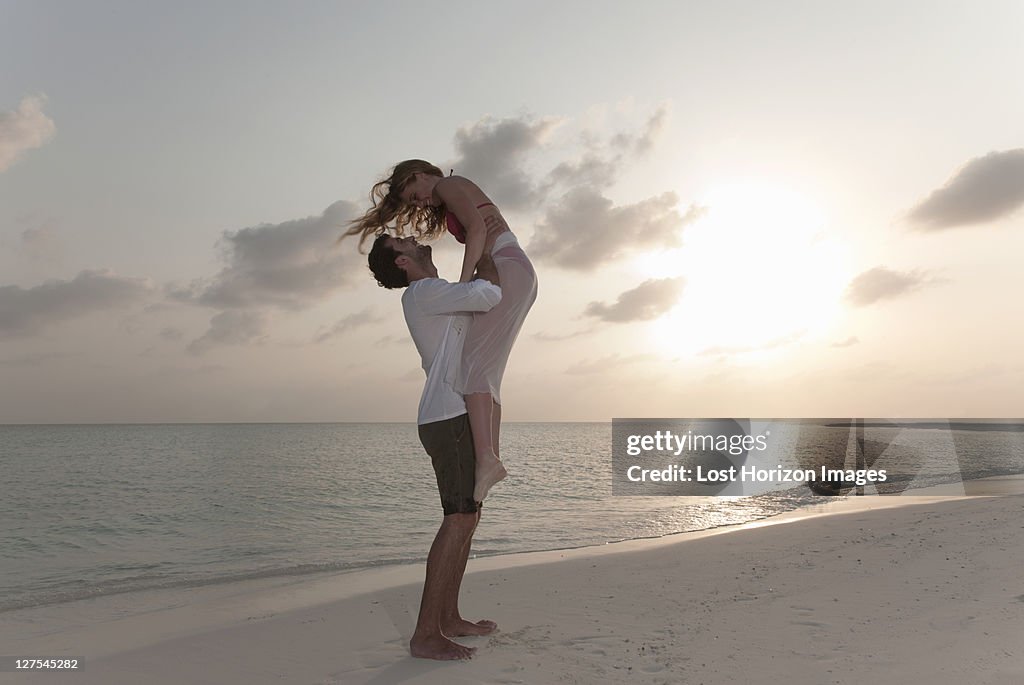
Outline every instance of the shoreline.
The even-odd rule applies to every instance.
[[[254,589],[310,582],[353,574],[382,572],[386,570],[411,566],[422,566],[426,559],[424,550],[423,558],[387,561],[382,563],[370,562],[343,568],[296,571],[289,569],[277,569],[265,572],[257,571],[220,578],[190,581],[164,586],[131,588],[47,601],[43,603],[0,609],[0,617],[19,612],[28,612],[92,601],[99,602],[120,595],[140,596],[164,593],[170,595],[180,593],[216,593],[217,589],[250,586]],[[847,500],[857,501],[858,497],[851,495],[836,497],[818,496],[819,503],[801,505],[791,510],[740,523],[727,523],[709,528],[614,540],[599,544],[584,544],[546,549],[492,553],[481,556],[471,555],[470,559],[504,558],[519,555],[594,549],[636,541],[659,540],[681,535],[698,534],[722,529],[733,530],[767,520],[784,520],[791,515],[799,518],[818,511],[820,507]],[[1015,483],[1019,477],[1020,485],[1009,485],[1009,492],[1024,491],[1024,474],[1009,474],[911,490],[923,497],[956,497],[975,494],[1004,494],[999,490],[993,490],[995,482]],[[870,495],[870,497],[897,498],[904,504],[917,495],[910,495],[905,492],[898,495]]]
[[[100,670],[106,683],[134,662],[135,675],[152,683],[167,682],[157,678],[167,667],[188,662],[197,642],[210,641],[228,654],[267,633],[267,646],[288,638],[301,625],[332,622],[331,636],[342,638],[336,647],[350,657],[366,652],[357,645],[365,637],[358,624],[373,621],[390,657],[414,672],[424,662],[401,655],[414,623],[422,582],[422,563],[325,574],[321,579],[304,576],[246,581],[201,588],[141,591],[79,600],[75,602],[5,612],[0,634],[7,654],[83,656],[86,667],[74,677],[77,682],[92,682],[90,674]],[[490,592],[504,599],[506,576],[526,581],[537,573],[563,580],[569,566],[628,566],[643,558],[685,553],[700,548],[703,555],[713,557],[740,544],[753,545],[769,531],[772,538],[802,537],[801,530],[830,527],[860,517],[914,518],[909,512],[919,507],[993,501],[1022,492],[1023,476],[986,479],[932,489],[929,495],[854,497],[832,500],[744,524],[581,548],[500,555],[469,560],[462,608],[487,607]],[[235,658],[227,658],[214,682],[272,682],[264,670],[248,671],[244,678],[231,670]],[[504,629],[488,639],[497,652],[512,631],[507,617],[496,616]],[[599,579],[622,597],[624,584],[636,571],[624,578]],[[280,668],[279,662],[263,649],[252,656],[264,658],[263,668]],[[330,661],[308,664],[309,674],[329,666]],[[334,639],[314,632],[311,640]]]

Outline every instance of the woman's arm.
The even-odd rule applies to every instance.
[[[468,282],[472,279],[478,262],[483,254],[487,231],[484,219],[461,183],[469,183],[465,179],[450,177],[439,181],[435,189],[447,210],[453,213],[466,230],[465,254],[459,282]]]

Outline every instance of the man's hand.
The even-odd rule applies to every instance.
[[[499,276],[491,256],[491,252],[498,235],[508,228],[507,224],[501,216],[488,214],[485,218],[487,234],[483,255],[478,262],[474,280],[479,279],[486,280],[500,287]]]
[[[480,279],[487,280],[493,284],[500,287],[500,282],[497,270],[488,250],[477,263],[477,270],[473,280]]]

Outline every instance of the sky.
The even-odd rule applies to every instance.
[[[514,347],[501,390],[506,421],[607,421],[614,417],[1021,417],[1024,404],[1024,274],[1024,91],[1018,87],[1024,56],[1024,4],[1017,2],[523,2],[85,3],[0,1],[0,423],[413,421],[425,377],[402,316],[399,292],[378,288],[354,239],[335,243],[347,222],[367,209],[369,188],[402,159],[423,158],[474,181],[496,203],[538,269],[539,297]],[[440,276],[457,280],[462,248],[447,235],[433,244]]]

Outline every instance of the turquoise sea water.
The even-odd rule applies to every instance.
[[[0,611],[134,590],[220,583],[256,577],[293,575],[423,561],[442,515],[429,459],[422,451],[414,424],[106,424],[102,425],[0,425],[0,470],[3,474],[3,496],[0,502]],[[594,545],[751,521],[815,502],[807,488],[798,486],[746,498],[614,497],[611,493],[611,423],[521,423],[502,426],[502,453],[512,475],[491,492],[474,543],[475,556]],[[956,453],[961,470],[950,479],[1024,472],[1024,433],[1009,431],[923,430],[914,432],[928,454]],[[848,428],[781,421],[772,428],[804,456],[847,441]]]

